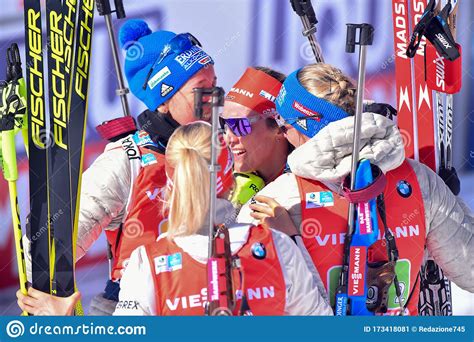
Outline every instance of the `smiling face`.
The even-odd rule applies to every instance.
[[[176,120],[181,126],[197,120],[197,119],[194,115],[194,95],[193,88],[211,88],[216,85],[217,77],[216,77],[213,65],[209,65],[202,69],[186,82],[172,98],[164,104],[161,105],[158,109],[160,112],[165,113],[169,112],[175,121]],[[203,105],[203,116],[202,120],[210,122],[211,114],[211,107],[208,105]],[[205,103],[209,102],[210,98],[203,98],[203,102]]]
[[[274,154],[277,151],[276,144],[281,144],[283,137],[281,131],[276,127],[269,127],[265,119],[258,113],[237,103],[226,101],[224,106],[224,110],[221,116],[226,119],[231,118],[247,118],[251,120],[251,133],[240,137],[234,134],[226,125],[225,134],[225,139],[234,156],[234,171],[239,172],[256,172],[265,174],[269,167],[275,167],[274,165],[269,165],[274,158]],[[279,169],[280,165],[275,166]]]

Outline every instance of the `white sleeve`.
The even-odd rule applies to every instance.
[[[111,149],[106,149],[83,174],[82,180],[76,256],[78,260],[83,256],[100,235],[103,229],[117,229],[121,223],[127,201],[131,188],[131,175],[130,164],[126,155],[119,144],[118,147]]]
[[[333,315],[333,311],[323,296],[314,280],[313,276],[306,263],[299,249],[289,237],[278,231],[272,230],[272,234],[284,276],[287,294],[286,299],[285,314],[290,315]]]
[[[120,286],[119,301],[113,315],[147,316],[156,315],[155,302],[154,283],[152,277],[151,270],[145,248],[142,245],[132,252],[129,262],[124,272],[120,282]]]
[[[422,194],[425,212],[427,233],[427,248],[430,254],[436,262],[443,270],[448,278],[464,290],[474,292],[473,272],[474,266],[474,241],[473,237],[474,225],[474,217],[472,212],[462,200],[454,195],[445,184],[441,178],[425,165],[415,161],[409,160],[416,174]]]

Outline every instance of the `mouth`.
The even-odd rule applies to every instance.
[[[237,148],[231,148],[232,153],[234,157],[234,159],[241,158],[246,154],[246,150],[245,149]]]

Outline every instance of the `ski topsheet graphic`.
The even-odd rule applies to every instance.
[[[29,236],[32,244],[33,274],[33,286],[37,289],[59,296],[69,296],[75,291],[74,268],[78,209],[84,145],[91,50],[94,4],[94,0],[47,0],[45,10],[47,37],[45,45],[41,22],[41,9],[39,1],[25,0],[25,17],[27,52],[27,62],[30,67],[27,72],[28,86],[29,128],[30,188],[31,211]],[[48,111],[45,104],[44,80],[48,76]],[[44,75],[43,64],[47,56],[48,74]],[[80,304],[75,312],[81,312]]]
[[[41,6],[39,1],[33,0],[24,0],[24,7],[26,58],[27,101],[28,109],[28,144],[29,166],[30,210],[28,235],[31,242],[32,276],[32,284],[34,288],[49,293],[51,289],[50,264],[49,260],[50,250],[50,221],[48,205],[48,147],[51,143],[46,122],[47,118],[45,102],[44,85],[45,80],[43,55],[44,39],[42,32]]]

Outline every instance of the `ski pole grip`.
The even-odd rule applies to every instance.
[[[112,12],[109,0],[96,0],[96,5],[99,15],[103,16],[106,15],[110,15]]]
[[[313,6],[312,5],[311,0],[290,0],[291,5],[296,14],[301,17],[306,16],[310,22],[310,23],[315,25],[319,21],[317,21]]]
[[[123,4],[123,0],[114,0],[115,5],[115,9],[116,15],[118,19],[122,19],[126,17],[126,16]]]
[[[347,24],[346,47],[346,53],[355,53],[355,45],[372,45],[374,37],[374,27],[368,23],[358,24],[353,24],[349,23],[351,24]],[[356,39],[358,29],[359,31],[359,40]]]
[[[203,112],[202,105],[202,99],[204,91],[204,89],[202,88],[195,88],[193,89],[194,95],[194,114],[197,119],[201,119],[202,117]]]

